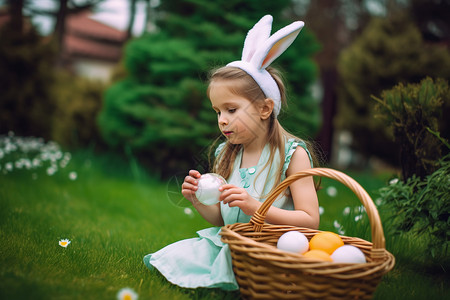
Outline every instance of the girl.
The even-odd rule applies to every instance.
[[[302,170],[312,167],[313,161],[310,151],[304,142],[286,132],[277,120],[281,105],[285,100],[285,89],[277,71],[267,66],[293,42],[303,26],[303,22],[295,22],[270,36],[272,16],[265,16],[248,33],[244,45],[242,60],[233,62],[213,72],[211,76],[207,92],[213,108],[217,114],[219,128],[227,140],[217,148],[213,171],[225,177],[228,183],[220,187],[221,194],[219,203],[215,205],[204,205],[198,201],[195,195],[201,174],[195,170],[190,170],[182,185],[182,193],[206,220],[217,227],[208,228],[197,232],[199,237],[177,242],[143,258],[145,263],[149,268],[157,268],[169,281],[182,287],[194,288],[199,287],[217,287],[227,290],[239,289],[233,274],[228,245],[223,243],[220,238],[220,226],[237,222],[248,222],[271,191],[288,176]],[[307,227],[317,229],[319,224],[318,202],[313,178],[309,177],[294,182],[286,193],[277,199],[266,215],[266,221],[272,224],[280,224]]]

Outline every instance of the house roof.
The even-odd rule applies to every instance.
[[[121,57],[123,44],[127,33],[119,30],[95,20],[91,18],[92,14],[91,12],[84,12],[76,15],[69,16],[66,20],[66,33],[64,39],[64,50],[67,57],[87,57],[100,60],[115,61],[119,61]]]
[[[102,43],[94,40],[85,39],[74,35],[66,35],[64,39],[64,51],[66,57],[87,57],[100,60],[115,61],[121,60],[120,59],[122,51],[120,46],[106,43]]]
[[[111,41],[119,42],[119,43],[123,42],[126,36],[126,32],[122,31],[100,22],[95,20],[91,18],[92,12],[86,11],[78,14],[69,16],[66,21],[66,29],[69,34],[81,35],[93,38],[103,39]]]

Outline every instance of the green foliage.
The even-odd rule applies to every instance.
[[[392,163],[397,164],[396,156],[392,152],[392,144],[387,127],[373,119],[375,101],[370,100],[370,95],[378,95],[384,90],[390,89],[395,85],[401,82],[416,83],[428,76],[435,78],[439,77],[450,80],[450,54],[446,46],[438,44],[428,44],[424,42],[420,33],[416,26],[405,17],[399,16],[390,18],[382,19],[373,19],[360,36],[352,45],[341,53],[338,63],[338,69],[341,79],[338,98],[338,110],[337,125],[343,129],[350,130],[354,137],[354,145],[357,149],[365,154],[373,154],[385,159]],[[450,128],[448,117],[443,128]]]
[[[431,132],[439,132],[439,121],[442,116],[443,105],[450,102],[450,92],[448,84],[445,80],[439,79],[434,81],[430,78],[426,78],[418,84],[407,84],[406,86],[401,83],[393,88],[382,92],[381,98],[372,97],[378,102],[375,108],[376,116],[381,120],[383,125],[387,124],[400,147],[400,155],[403,174],[404,181],[414,175],[423,178],[434,171],[436,167],[436,162],[441,156],[441,140]]]
[[[440,161],[440,168],[430,175],[425,180],[415,176],[410,177],[406,182],[400,181],[395,181],[388,186],[380,189],[380,194],[392,214],[391,227],[389,228],[397,233],[412,232],[431,237],[428,241],[429,246],[428,249],[433,257],[438,256],[446,257],[448,253],[450,241],[450,156],[448,155]]]
[[[99,143],[101,140],[100,135],[96,121],[97,116],[100,111],[102,102],[102,94],[106,88],[106,84],[101,82],[74,76],[66,72],[60,71],[56,77],[52,89],[52,96],[55,102],[56,109],[53,118],[53,124],[51,134],[51,138],[63,146],[72,149],[89,145],[93,143]]]
[[[281,10],[288,5],[289,1],[212,1],[198,0],[186,1],[173,0],[162,2],[159,8],[163,13],[157,21],[158,31],[144,36],[127,44],[123,63],[128,75],[116,82],[105,94],[104,105],[98,120],[104,140],[111,146],[120,148],[127,147],[155,169],[167,174],[180,170],[186,170],[204,162],[211,141],[220,135],[215,115],[206,96],[205,80],[210,69],[240,58],[243,42],[247,31],[260,18],[269,11],[274,17],[277,29],[284,25],[281,16]],[[279,62],[288,75],[288,83],[292,90],[291,99],[293,104],[290,108],[289,117],[284,119],[286,127],[292,131],[313,135],[318,127],[319,106],[312,101],[309,89],[316,75],[316,67],[311,58],[319,47],[312,34],[306,30],[302,32],[299,38]]]
[[[22,135],[34,135],[49,138],[51,134],[52,116],[55,108],[55,104],[50,96],[50,86],[54,78],[52,72],[48,72],[53,67],[54,51],[52,45],[43,41],[34,28],[30,27],[22,33],[6,24],[0,28],[0,126],[0,133],[12,131]]]

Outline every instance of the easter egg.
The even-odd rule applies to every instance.
[[[322,250],[317,250],[317,249],[315,250],[311,250],[303,254],[304,257],[306,257],[318,260],[327,261],[332,262],[332,259],[330,255],[326,252]]]
[[[338,248],[332,253],[331,257],[333,261],[333,262],[340,263],[366,263],[366,259],[364,253],[358,248],[354,246],[350,245],[345,245]]]
[[[326,252],[330,255],[338,248],[344,245],[344,244],[340,236],[335,233],[331,232],[320,232],[312,237],[309,243],[309,246],[311,250],[321,250]]]
[[[289,231],[285,233],[278,239],[277,246],[277,248],[284,251],[296,253],[300,253],[301,254],[307,251],[309,246],[308,240],[304,234],[298,231]]]
[[[219,191],[219,187],[226,184],[226,180],[221,176],[217,174],[213,173],[204,173],[198,180],[198,188],[195,194],[197,198],[202,204],[207,205],[212,205],[218,203],[221,192]]]

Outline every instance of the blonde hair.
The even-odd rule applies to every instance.
[[[233,84],[229,86],[231,92],[249,100],[255,105],[260,101],[264,101],[266,98],[262,90],[252,77],[239,68],[226,66],[212,71],[210,74],[207,92],[209,98],[211,83],[219,81],[233,81]],[[281,182],[282,173],[285,159],[285,141],[292,138],[298,141],[303,141],[307,146],[313,159],[313,164],[316,165],[317,161],[314,154],[310,149],[309,143],[287,132],[281,125],[272,112],[270,119],[268,137],[268,141],[270,149],[270,155],[268,160],[261,171],[267,167],[271,167],[271,163],[273,160],[277,149],[280,157],[280,165],[276,171],[276,175],[274,188]],[[241,149],[242,145],[238,144],[232,144],[227,141],[223,148],[214,160],[212,172],[219,174],[225,178],[229,178],[233,169],[233,165],[237,155]],[[272,67],[268,67],[267,70],[274,79],[277,84],[280,91],[282,105],[286,105],[286,89],[279,71]],[[220,136],[212,145],[210,153],[213,153],[215,146],[221,138]]]

